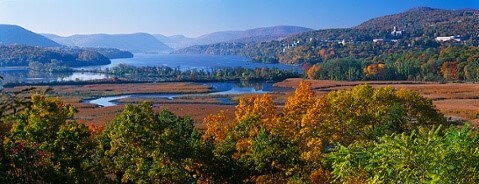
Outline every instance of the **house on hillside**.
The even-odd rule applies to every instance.
[[[439,42],[446,42],[455,41],[459,42],[462,40],[458,37],[460,36],[451,36],[447,37],[436,37],[435,40]]]
[[[393,31],[391,33],[392,36],[400,36],[404,33],[402,32],[404,31],[398,30],[396,26],[394,26]]]
[[[390,42],[395,43],[399,41],[396,39],[384,39],[380,38],[382,39],[373,39],[373,43],[383,43]]]

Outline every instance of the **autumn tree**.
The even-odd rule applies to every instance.
[[[211,114],[206,117],[202,120],[205,125],[205,129],[202,137],[203,137],[204,140],[211,140],[217,143],[225,139],[229,130],[232,128],[233,124],[234,123],[229,120],[228,120],[224,111],[221,111],[217,114]]]
[[[76,110],[70,105],[65,104],[57,99],[49,98],[42,95],[32,95],[31,100],[32,106],[22,111],[5,141],[6,145],[5,151],[10,155],[7,163],[9,171],[8,181],[17,182],[87,182],[91,181],[87,169],[83,167],[84,163],[90,156],[94,147],[93,142],[90,138],[89,132],[85,125],[77,123],[71,120]]]
[[[387,73],[386,66],[385,64],[381,63],[378,64],[374,63],[372,64],[371,64],[365,68],[364,67],[364,72],[366,76],[367,77],[371,79],[375,79],[377,80],[381,79],[385,79]]]
[[[235,122],[238,123],[249,118],[254,117],[261,121],[261,124],[265,126],[269,130],[271,130],[275,123],[277,119],[277,110],[274,104],[270,95],[266,94],[265,95],[255,96],[251,97],[241,98],[238,105],[236,106],[235,117]]]
[[[311,84],[303,81],[301,81],[295,91],[293,95],[288,98],[282,111],[282,116],[281,120],[277,126],[279,131],[284,135],[291,136],[292,139],[300,139],[299,133],[301,129],[301,120],[303,116],[312,105],[315,101],[316,96],[314,92],[311,88]]]
[[[325,167],[322,163],[327,149],[333,145],[339,143],[346,145],[363,140],[376,140],[379,136],[395,133],[410,132],[419,127],[430,127],[436,125],[445,124],[445,118],[434,107],[431,100],[424,98],[418,93],[405,90],[396,90],[390,87],[375,89],[368,85],[359,85],[350,90],[340,90],[335,92],[331,92],[325,96],[314,99],[312,105],[308,106],[307,110],[299,120],[301,127],[296,133],[301,141],[298,146],[300,147],[301,158],[307,163],[311,173],[311,177],[316,176],[321,176],[322,180],[328,177]]]
[[[441,67],[441,74],[443,75],[444,79],[449,80],[455,80],[459,79],[458,70],[458,63],[454,61],[455,62],[444,62]]]
[[[321,68],[319,67],[321,66],[315,65],[312,66],[307,70],[306,74],[309,80],[310,79],[318,79],[318,76]]]
[[[257,117],[252,116],[242,120],[228,132],[228,136],[222,141],[216,145],[214,159],[221,163],[220,167],[222,171],[220,176],[215,179],[220,182],[248,182],[257,183],[286,182],[291,180],[300,171],[299,162],[299,151],[293,142],[283,137],[271,132]]]

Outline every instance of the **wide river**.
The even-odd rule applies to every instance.
[[[178,67],[183,70],[194,69],[206,69],[218,67],[234,67],[257,68],[261,68],[265,67],[269,68],[290,69],[296,69],[300,70],[300,67],[281,64],[268,64],[251,62],[251,60],[247,58],[239,56],[226,56],[204,55],[184,55],[162,54],[135,54],[136,57],[124,59],[113,59],[111,64],[107,65],[76,68],[80,70],[85,69],[111,68],[120,64],[125,64],[135,66],[166,66],[174,68]],[[113,77],[108,75],[78,71],[71,73],[59,73],[37,72],[29,70],[25,67],[0,67],[0,75],[5,78],[3,82],[4,84],[10,82],[21,82],[25,83],[32,82],[43,82],[66,81],[81,81],[99,79],[103,79]]]

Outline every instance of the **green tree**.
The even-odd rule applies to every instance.
[[[137,106],[131,105],[127,105],[125,109],[121,114],[117,116],[112,124],[107,126],[99,138],[100,146],[99,150],[100,163],[104,170],[105,174],[114,174],[117,180],[123,182],[150,183],[178,183],[191,182],[196,180],[198,164],[196,158],[199,154],[200,146],[200,135],[194,128],[193,121],[189,118],[178,117],[167,111],[163,111],[159,113],[154,113],[150,103],[143,103]]]
[[[341,146],[334,150],[328,158],[332,168],[333,179],[338,182],[343,182],[362,181],[362,183],[479,183],[479,137],[475,131],[468,127],[460,128],[452,127],[444,130],[440,127],[433,129],[422,129],[408,133],[386,135],[382,137],[376,142],[357,142],[346,147]]]
[[[88,130],[85,125],[77,123],[71,120],[76,110],[70,105],[65,104],[57,99],[49,98],[42,95],[33,95],[31,98],[31,106],[26,109],[16,118],[13,127],[5,141],[5,151],[10,157],[8,161],[7,173],[9,173],[8,180],[14,182],[65,182],[74,183],[90,181],[86,169],[82,167],[83,162],[90,156],[91,150],[94,146]]]

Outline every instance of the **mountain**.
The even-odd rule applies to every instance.
[[[468,36],[477,36],[479,26],[479,11],[474,9],[454,10],[449,10],[437,9],[426,7],[418,7],[405,12],[376,18],[369,20],[353,28],[353,29],[366,30],[387,31],[391,31],[395,26],[399,32],[400,31],[406,32],[410,37],[431,36],[450,36],[455,35]]]
[[[115,48],[132,52],[164,52],[169,51],[172,49],[151,35],[146,33],[135,33],[133,34],[102,34],[80,35],[74,35],[67,37],[63,37],[55,35],[47,34],[43,35],[60,43],[68,46],[87,47]]]
[[[153,34],[154,37],[163,43],[174,49],[178,49],[190,46],[190,43],[195,39],[186,37],[183,35],[177,35],[169,36],[165,36],[161,34]]]
[[[264,36],[269,37],[278,37],[295,34],[310,31],[312,31],[312,29],[302,27],[292,26],[276,26],[270,27],[259,28],[242,31],[229,31],[217,32],[201,36],[195,39],[194,43],[197,45],[211,44],[236,40],[246,39],[254,37],[260,37]]]
[[[470,9],[462,10],[444,10],[424,7],[420,7],[401,13],[379,17],[372,19],[352,28],[336,29],[328,29],[306,32],[288,36],[284,39],[253,43],[229,42],[194,46],[179,50],[174,53],[229,55],[242,55],[259,62],[278,62],[290,64],[316,63],[339,58],[349,58],[373,60],[380,55],[392,55],[412,51],[438,50],[443,45],[479,45],[479,11]],[[453,40],[449,42],[441,42],[436,40],[437,37],[449,37],[454,36]]]
[[[286,36],[300,33],[310,31],[313,29],[295,26],[275,26],[273,27],[266,27],[246,30],[244,31],[226,31],[216,32],[208,34],[195,38],[189,38],[182,35],[175,35],[170,37],[159,34],[153,35],[159,40],[171,47],[177,49],[184,48],[189,46],[198,45],[204,45],[225,42],[259,42],[275,40]]]
[[[58,35],[52,34],[43,34],[41,35],[51,40],[53,40],[57,43],[61,44],[65,46],[75,46],[75,43],[72,41],[67,37],[63,37]]]
[[[0,27],[0,44],[15,44],[33,46],[51,47],[55,47],[60,46],[59,44],[41,35],[37,34],[33,32],[16,25],[9,25],[1,24]]]

